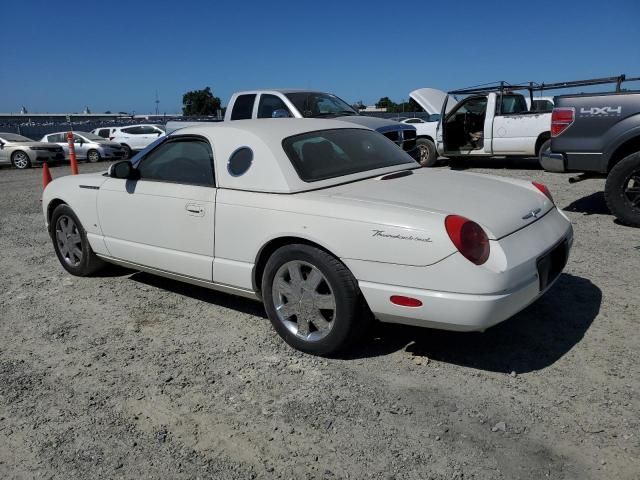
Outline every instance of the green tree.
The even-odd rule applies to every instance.
[[[382,97],[376,104],[377,109],[378,108],[385,108],[390,112],[394,112],[397,106],[397,104],[392,101],[389,97]]]
[[[214,96],[211,88],[207,86],[206,89],[189,91],[183,95],[183,115],[187,116],[210,115],[215,114],[220,107],[221,103],[220,98]]]

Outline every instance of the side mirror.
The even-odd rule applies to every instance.
[[[139,173],[128,160],[113,163],[109,168],[107,173],[109,177],[114,178],[131,180],[135,180],[139,178]]]
[[[272,118],[289,118],[290,116],[288,110],[284,109],[275,109],[272,113]]]

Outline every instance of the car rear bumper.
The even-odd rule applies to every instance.
[[[570,223],[563,214],[554,208],[550,213],[530,226],[500,240],[500,245],[506,256],[505,265],[482,279],[478,278],[475,291],[446,291],[385,284],[373,281],[359,281],[360,289],[371,310],[380,321],[456,331],[482,331],[511,317],[541,297],[558,279],[567,261],[573,241],[573,230]],[[460,255],[453,255],[442,262],[442,269],[432,272],[442,280],[431,284],[436,285],[449,277],[455,280],[449,283],[447,289],[452,290],[458,285],[462,288],[470,274],[458,261]],[[406,307],[393,304],[389,298],[394,295],[400,295],[417,299],[423,304],[418,307]],[[486,292],[478,291],[479,286],[495,286]],[[430,267],[426,267],[423,274],[428,276]]]
[[[454,331],[482,331],[513,316],[540,297],[546,290],[540,291],[538,277],[534,276],[524,285],[514,290],[502,294],[490,295],[465,294],[422,290],[361,282],[360,288],[376,318],[383,322],[403,324]],[[420,300],[423,305],[419,307],[404,307],[393,304],[389,300],[391,295],[402,295]],[[547,289],[556,281],[556,277]]]
[[[555,172],[561,173],[566,171],[566,159],[563,153],[555,153],[550,150],[545,150],[547,151],[542,152],[540,161],[541,165],[546,171]]]

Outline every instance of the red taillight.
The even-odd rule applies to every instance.
[[[489,257],[490,251],[489,239],[483,229],[476,223],[464,217],[456,215],[451,215],[446,217],[445,222],[445,226],[448,234],[451,240],[461,254],[470,261],[477,265],[481,265],[485,263]]]
[[[410,307],[419,307],[423,305],[421,300],[415,298],[398,295],[394,295],[390,297],[391,303],[401,306]]]
[[[551,137],[557,137],[562,133],[574,122],[575,112],[575,108],[564,108],[560,107],[558,108],[554,108],[552,112],[551,123]]]
[[[547,186],[543,184],[533,181],[532,180],[532,184],[542,193],[553,203],[554,201],[551,193]]]

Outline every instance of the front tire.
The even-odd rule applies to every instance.
[[[96,150],[92,149],[87,152],[87,161],[91,163],[96,163],[100,161],[101,159],[100,153]]]
[[[416,146],[419,150],[420,153],[419,162],[423,167],[431,167],[435,165],[438,158],[438,154],[435,145],[431,140],[424,138],[419,138],[416,142]]]
[[[91,275],[100,269],[105,264],[92,250],[87,238],[86,232],[73,210],[66,204],[57,206],[52,215],[50,226],[50,233],[56,254],[63,268],[73,275],[82,277]]]
[[[640,152],[636,152],[624,158],[612,168],[607,178],[605,186],[605,200],[610,210],[622,224],[636,227],[640,227]]]
[[[13,153],[11,157],[11,161],[14,167],[18,169],[26,169],[31,168],[32,164],[30,159],[26,152],[18,150]]]
[[[279,335],[291,346],[301,351],[316,355],[330,355],[346,348],[360,335],[365,332],[368,316],[356,280],[344,264],[328,253],[315,247],[302,244],[292,244],[281,248],[274,252],[267,262],[262,279],[262,295],[265,308],[273,326]]]

